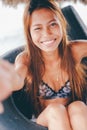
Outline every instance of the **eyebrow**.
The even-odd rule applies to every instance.
[[[48,21],[47,25],[48,24],[54,21],[58,21],[55,19],[53,19],[49,21]],[[33,24],[32,26],[34,27],[42,25],[40,24]]]

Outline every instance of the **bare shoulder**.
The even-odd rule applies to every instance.
[[[15,60],[15,64],[19,63],[22,64],[27,65],[29,61],[29,57],[26,51],[22,51],[24,52],[19,53],[16,58]]]
[[[73,41],[69,41],[69,45],[73,47],[78,47],[86,45],[87,47],[87,40],[71,40]]]
[[[27,75],[28,70],[29,58],[29,57],[26,51],[24,51],[19,54],[18,55],[15,60],[15,68],[16,72],[20,75],[22,79],[25,79]]]
[[[87,57],[87,40],[74,40],[76,41],[71,41],[70,40],[69,45],[71,49],[73,54],[77,61],[82,61],[80,60],[84,57]]]

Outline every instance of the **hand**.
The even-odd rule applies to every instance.
[[[7,61],[0,59],[0,101],[2,101],[6,99],[15,89],[15,85],[17,88],[20,79],[16,71],[15,70],[14,64],[12,64]]]
[[[10,82],[11,78],[11,74],[10,74],[12,67],[13,69],[12,65],[10,65],[7,61],[1,60],[0,61],[0,101],[2,101],[5,99],[11,94],[12,90],[11,85],[11,80]],[[0,102],[0,113],[3,113],[4,109],[2,103]]]
[[[0,114],[4,112],[4,109],[2,103],[0,103]]]

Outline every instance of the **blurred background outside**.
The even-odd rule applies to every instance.
[[[25,41],[25,39],[23,29],[23,16],[24,6],[25,6],[24,4],[20,4],[16,7],[15,8],[13,7],[3,5],[1,1],[0,2],[0,55],[2,55],[6,52],[19,46],[26,44]],[[85,5],[79,2],[75,3],[71,2],[63,2],[61,5],[62,8],[68,5],[72,5],[76,10],[82,19],[85,25],[87,26],[87,5]]]

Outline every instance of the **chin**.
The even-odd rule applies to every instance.
[[[56,51],[58,47],[50,49],[41,49],[45,52],[51,52]]]

